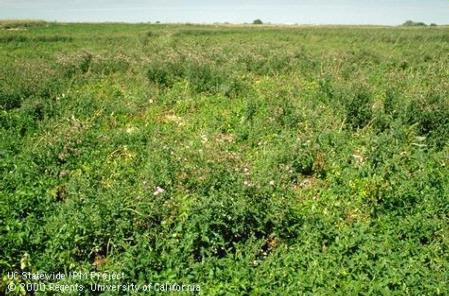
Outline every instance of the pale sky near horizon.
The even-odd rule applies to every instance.
[[[245,1],[229,0],[225,1],[201,0],[127,0],[73,0],[69,1],[59,0],[0,0],[0,19],[40,19],[50,21],[85,22],[187,22],[202,23],[225,22],[236,23],[251,22],[258,17],[265,22],[280,23],[321,24],[365,24],[398,25],[407,20],[422,21],[428,23],[449,24],[449,1],[445,0],[318,0],[249,0]]]

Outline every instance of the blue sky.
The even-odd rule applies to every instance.
[[[258,0],[239,1],[233,0],[221,1],[193,0],[189,1],[175,0],[74,0],[70,1],[58,0],[0,0],[0,19],[42,19],[51,21],[96,22],[110,21],[127,22],[191,22],[202,23],[225,22],[237,23],[250,22],[258,17],[266,22],[279,23],[324,24],[374,24],[397,25],[409,19],[428,23],[449,24],[449,1],[445,0],[312,0]]]

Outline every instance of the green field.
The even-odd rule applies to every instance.
[[[38,22],[0,22],[0,248],[1,294],[8,292],[8,284],[17,284],[11,295],[25,295],[24,279],[10,279],[7,272],[62,273],[96,271],[125,275],[113,284],[199,284],[201,295],[447,295],[449,286],[449,27],[405,27],[219,26],[143,24],[62,24]],[[95,280],[67,278],[56,283],[87,285]],[[87,289],[66,295],[100,295]],[[122,291],[102,295],[144,294]],[[60,295],[51,291],[40,291],[36,295]]]

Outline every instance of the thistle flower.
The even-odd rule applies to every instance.
[[[165,192],[166,191],[162,188],[158,186],[153,194],[155,196],[159,195]]]

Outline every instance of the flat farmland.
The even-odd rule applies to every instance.
[[[0,21],[0,270],[3,276],[0,295],[11,281],[18,285],[11,295],[27,293],[20,286],[24,279],[9,279],[7,272],[100,272],[121,274],[114,284],[136,284],[163,283],[200,286],[200,295],[445,295],[449,289],[449,63],[449,27],[268,26],[262,25],[235,26],[140,24],[75,24]],[[88,285],[93,279],[71,277],[55,282]],[[99,295],[99,291],[72,291],[73,295]],[[133,294],[123,291],[107,291],[106,295]],[[55,295],[46,290],[37,295]]]

